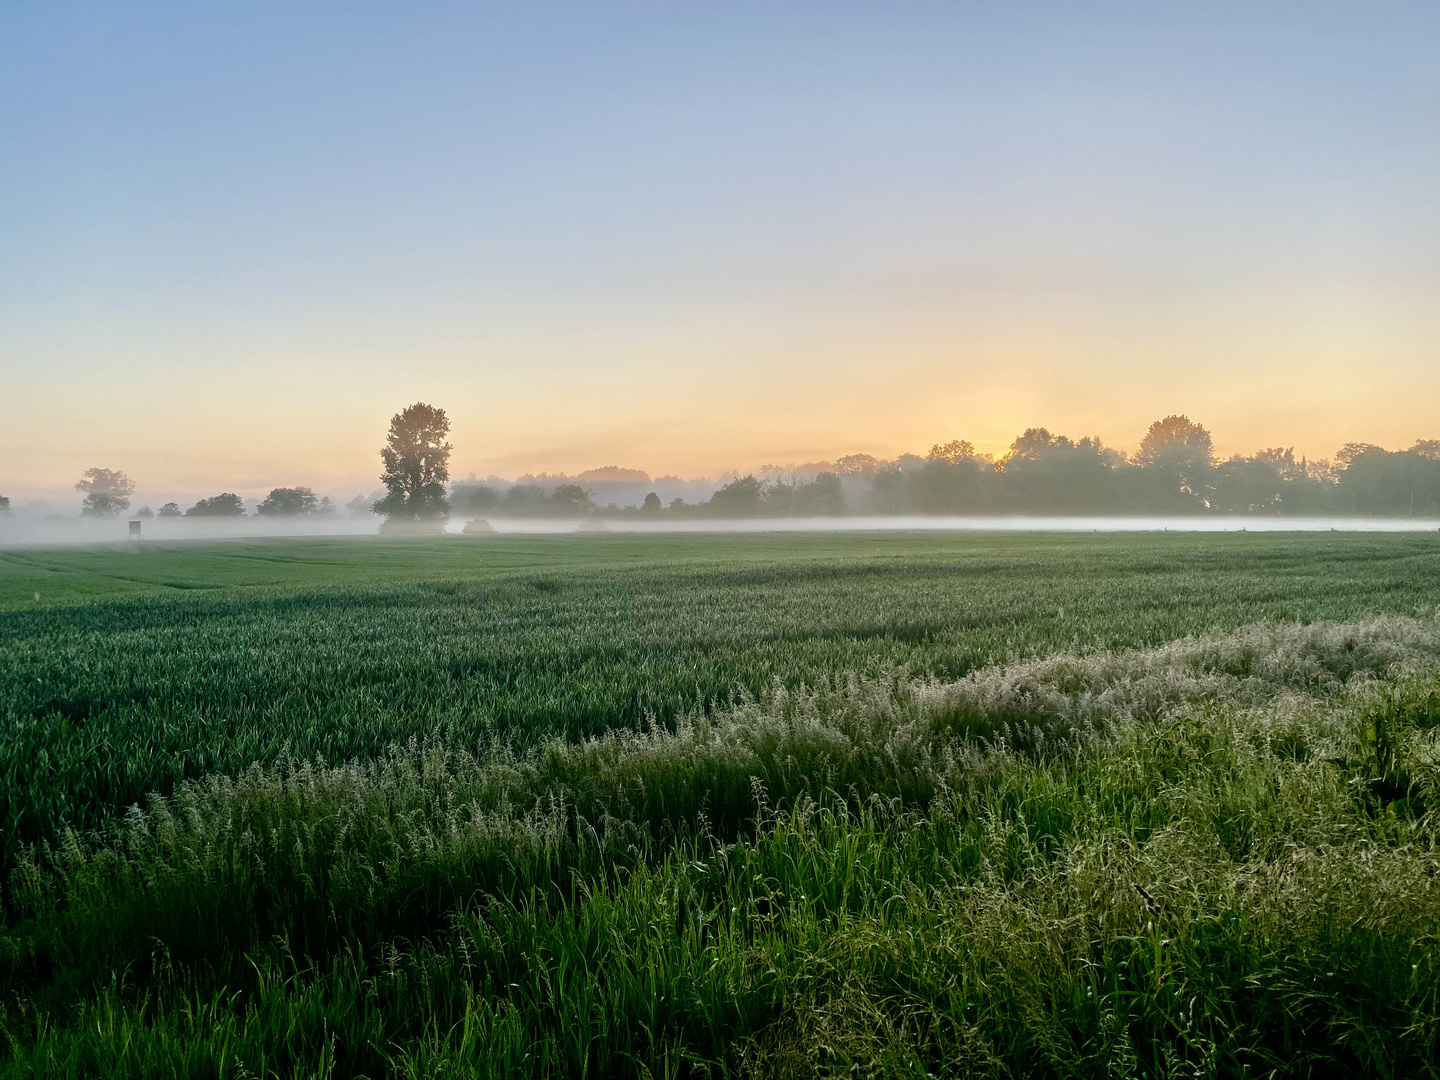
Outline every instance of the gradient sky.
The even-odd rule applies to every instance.
[[[0,493],[62,493],[91,464],[127,470],[148,491],[260,490],[302,482],[333,493],[372,489],[387,418],[415,399],[445,406],[454,421],[455,474],[571,470],[612,463],[686,475],[867,452],[887,456],[961,436],[995,452],[1032,423],[1133,449],[1151,419],[1179,410],[1210,426],[1224,452],[1281,444],[1321,457],[1351,438],[1399,447],[1440,430],[1440,5],[1287,3],[679,4],[65,4],[51,1],[0,8]]]

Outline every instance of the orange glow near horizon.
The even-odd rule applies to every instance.
[[[384,430],[391,413],[417,399],[442,406],[452,418],[452,476],[578,471],[609,464],[690,478],[867,453],[886,458],[959,437],[998,457],[1025,427],[1042,425],[1074,437],[1093,434],[1128,453],[1152,420],[1179,411],[1210,427],[1221,455],[1284,444],[1309,457],[1328,457],[1345,440],[1371,441],[1397,449],[1437,433],[1430,403],[1440,398],[1440,377],[1400,343],[1368,348],[1353,336],[1334,332],[1328,352],[1312,333],[1256,332],[1265,349],[1243,350],[1230,340],[1201,341],[1183,328],[1142,341],[1061,327],[1049,339],[1006,341],[1000,332],[977,341],[957,325],[950,340],[887,339],[884,326],[846,335],[819,319],[823,331],[806,335],[792,327],[767,349],[762,341],[646,341],[647,353],[626,349],[621,331],[588,368],[561,360],[580,346],[561,341],[547,351],[531,344],[525,363],[509,363],[502,347],[467,363],[463,350],[414,351],[391,362],[384,352],[359,352],[350,365],[264,358],[196,373],[173,372],[164,380],[114,380],[86,394],[34,386],[32,396],[85,418],[54,451],[18,470],[25,447],[44,443],[55,421],[41,409],[8,423],[3,434],[4,482],[13,496],[63,497],[86,466],[122,467],[140,483],[140,493],[233,490],[245,495],[302,483],[336,496],[373,491]],[[524,374],[548,366],[567,369],[536,384]]]
[[[0,495],[64,501],[86,467],[122,468],[138,482],[137,499],[305,485],[336,498],[374,491],[388,417],[417,399],[445,408],[453,421],[453,475],[572,473],[608,463],[689,478],[866,453],[887,458],[960,437],[997,456],[1030,425],[1132,451],[1152,420],[1179,411],[1210,428],[1222,456],[1282,445],[1314,459],[1355,440],[1401,449],[1440,430],[1440,10],[1131,5],[1105,2],[1080,7],[964,4],[684,8],[463,6],[422,16],[358,6],[344,18],[261,3],[226,12],[179,8],[160,18],[110,8],[68,17],[41,6],[0,14],[1,91],[27,108],[0,111],[0,144],[26,167],[0,173]]]

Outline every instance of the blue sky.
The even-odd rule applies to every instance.
[[[388,415],[417,398],[448,408],[460,473],[627,465],[687,475],[862,451],[889,455],[958,436],[998,450],[1029,423],[1133,447],[1151,418],[1181,410],[1208,424],[1226,451],[1285,444],[1317,457],[1350,438],[1399,445],[1440,430],[1440,5],[952,4],[77,5],[46,3],[0,9],[0,484],[17,491],[61,490],[88,465],[118,467],[166,489],[357,485],[370,476]]]

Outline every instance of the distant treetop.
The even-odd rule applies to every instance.
[[[295,488],[275,488],[257,507],[257,514],[268,516],[294,516],[311,515],[329,511],[329,499],[321,501],[309,487],[297,487]]]
[[[834,464],[834,472],[838,475],[872,475],[879,470],[881,463],[878,459],[869,454],[860,453],[848,455],[838,458]]]
[[[1213,461],[1213,440],[1208,430],[1183,415],[1171,415],[1152,423],[1132,461],[1138,465],[1211,465]]]
[[[129,507],[130,503],[128,496],[134,492],[136,484],[123,471],[98,468],[86,469],[83,479],[76,483],[75,490],[88,493],[82,503],[82,517],[108,517],[116,515]]]
[[[185,512],[185,516],[206,517],[231,516],[246,516],[245,506],[239,496],[233,493],[223,493],[200,501]],[[171,516],[165,514],[165,508],[162,506],[162,516]]]
[[[1074,443],[1066,436],[1053,434],[1045,427],[1033,427],[1027,429],[1013,441],[1009,451],[1002,463],[1018,460],[1040,460],[1048,450],[1060,448],[1069,449]]]
[[[1382,454],[1386,452],[1383,448],[1377,445],[1363,442],[1346,442],[1334,455],[1335,462],[1343,467],[1348,467],[1357,458],[1364,455],[1378,452]]]
[[[578,474],[573,478],[580,481],[603,482],[650,483],[650,475],[642,470],[621,467],[614,465],[608,465],[603,467],[588,469]]]
[[[927,455],[928,459],[932,461],[943,461],[951,464],[955,464],[963,460],[972,460],[975,456],[975,449],[971,441],[955,439],[943,444],[934,444]]]

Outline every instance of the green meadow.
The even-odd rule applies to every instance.
[[[1432,534],[991,534],[893,533],[286,540],[0,551],[0,860],[5,882],[0,958],[0,1076],[220,1077],[545,1076],[1434,1076],[1440,1048],[1440,859],[1435,844],[1440,791],[1440,536]]]

